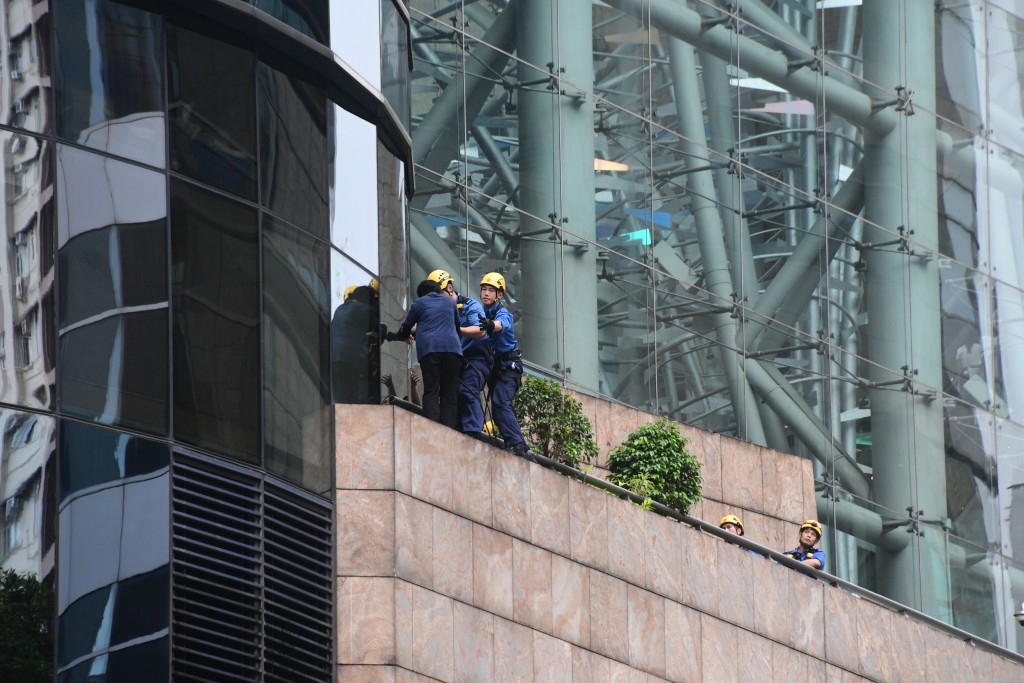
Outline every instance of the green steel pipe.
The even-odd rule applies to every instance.
[[[576,385],[598,389],[597,293],[595,232],[593,96],[575,91],[570,84],[577,83],[590,87],[594,80],[592,50],[592,5],[578,2],[559,3],[548,0],[519,0],[517,9],[518,81],[535,82],[550,78],[552,86],[521,89],[518,100],[519,132],[519,180],[520,232],[535,237],[521,239],[522,276],[520,283],[521,326],[517,333],[529,361],[562,374]]]
[[[703,27],[701,14],[667,0],[632,0],[605,0],[606,4],[646,21],[671,35],[732,64],[739,64],[752,75],[762,78],[799,97],[816,102],[826,95],[830,112],[866,129],[884,134],[896,127],[897,115],[891,107],[876,107],[871,98],[860,90],[804,66],[793,68],[785,55],[746,36],[739,35],[722,25]]]
[[[711,170],[703,170],[686,175],[691,210],[696,226],[706,290],[723,302],[729,302],[735,293],[718,206],[711,199],[716,193]],[[669,39],[669,52],[673,87],[681,136],[680,147],[694,166],[708,166],[707,144],[693,47],[677,39]],[[739,328],[731,312],[713,313],[714,325],[732,403],[737,416],[737,429],[740,438],[762,445],[767,444],[755,396],[744,377],[742,356],[734,350]]]

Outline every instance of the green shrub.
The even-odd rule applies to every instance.
[[[522,385],[514,396],[513,407],[526,441],[538,452],[547,457],[577,468],[581,461],[588,462],[598,455],[592,424],[582,412],[582,404],[563,390],[561,386],[554,381],[532,377],[524,377]]]
[[[607,465],[611,473],[609,480],[617,485],[653,499],[685,514],[701,497],[701,463],[684,448],[689,440],[680,433],[678,424],[663,418],[656,422],[644,425],[630,433],[626,440],[610,453]],[[631,487],[640,481],[649,488],[642,492]]]

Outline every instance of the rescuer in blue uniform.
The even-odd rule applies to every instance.
[[[824,570],[825,564],[825,553],[820,549],[813,546],[821,539],[822,527],[818,521],[812,519],[804,522],[801,526],[799,532],[799,544],[797,548],[783,554],[814,568]]]
[[[507,450],[530,461],[534,460],[526,444],[512,406],[513,397],[520,385],[523,372],[522,353],[517,344],[513,326],[513,317],[501,302],[506,290],[505,279],[500,273],[490,272],[482,277],[480,299],[484,309],[484,315],[479,317],[479,324],[493,350],[493,362],[487,382],[491,396],[493,418],[501,433]]]
[[[493,354],[487,335],[480,326],[480,318],[485,316],[484,308],[478,300],[461,295],[455,290],[453,277],[444,269],[437,269],[428,274],[427,279],[437,283],[443,293],[456,301],[459,317],[459,331],[465,363],[462,368],[458,392],[458,430],[475,437],[480,437],[484,424],[484,418],[480,395],[490,374],[492,364],[490,359]]]

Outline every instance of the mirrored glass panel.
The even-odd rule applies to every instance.
[[[378,280],[340,253],[331,249],[331,304],[330,345],[332,397],[334,403],[379,403],[381,395],[378,333],[380,320],[379,297],[374,285]]]
[[[328,246],[281,222],[265,217],[263,230],[264,412],[265,464],[268,470],[313,491],[325,492],[330,484],[330,416],[326,408],[331,401],[329,378],[330,359],[329,332]]]
[[[179,440],[251,462],[260,463],[261,442],[259,425],[261,388],[259,354],[259,265],[257,213],[253,209],[181,181],[171,181],[171,273],[173,354],[174,436]]]
[[[60,452],[61,489],[59,519],[57,614],[58,618],[57,679],[78,680],[87,672],[104,675],[104,680],[132,680],[131,672],[151,681],[166,674],[166,659],[149,659],[165,648],[169,624],[169,585],[170,483],[168,447],[164,444],[65,420],[61,425]]]
[[[3,12],[4,27],[3,38],[7,40],[4,50],[5,57],[0,75],[0,86],[4,92],[2,122],[9,126],[35,132],[49,132],[51,124],[51,73],[49,48],[51,44],[50,14],[45,7],[28,3],[8,3]]]
[[[409,22],[405,13],[399,10],[395,0],[381,0],[381,90],[404,126],[410,128],[410,107],[409,66],[411,58],[411,51]]]
[[[163,434],[167,432],[167,307],[167,209],[165,176],[72,147],[57,147],[59,217],[58,221],[60,357],[59,401],[62,412],[100,422]]]
[[[170,169],[248,199],[256,200],[256,172],[255,57],[252,51],[222,42],[180,26],[167,27],[168,108],[170,131]]]
[[[52,417],[5,408],[0,413],[0,426],[3,430],[0,445],[0,517],[4,533],[0,541],[0,569],[13,571],[39,580],[50,579],[56,530],[54,512],[57,490],[55,455],[55,421]]]
[[[165,166],[165,136],[163,18],[159,15],[109,0],[86,2],[79,0],[55,0],[51,6],[55,35],[55,77],[61,85],[55,91],[56,134],[62,138],[161,168]]]
[[[332,244],[369,270],[376,272],[379,252],[377,231],[378,213],[377,145],[375,126],[332,104],[334,144],[330,161],[330,234]]]
[[[285,219],[319,236],[326,237],[328,204],[327,165],[327,101],[323,89],[284,74],[261,62],[258,73],[261,186],[261,204]]]
[[[0,130],[0,144],[5,149],[16,150],[13,164],[5,167],[4,189],[6,208],[2,215],[3,238],[0,242],[0,286],[3,292],[0,309],[0,401],[37,409],[52,409],[54,404],[55,357],[54,226],[54,190],[51,148],[36,137]]]
[[[251,0],[254,6],[318,42],[328,44],[328,35],[329,23],[328,14],[329,0]]]
[[[365,3],[358,12],[352,11],[352,7],[344,3],[329,2],[330,42],[331,49],[348,65],[373,86],[379,89],[381,85],[381,22],[380,7],[374,2]],[[385,4],[391,0],[380,0]]]

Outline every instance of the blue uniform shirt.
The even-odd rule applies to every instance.
[[[825,554],[820,548],[813,548],[806,550],[801,547],[795,549],[782,554],[801,562],[806,559],[816,559],[820,561],[821,565],[818,569],[825,570]]]
[[[517,344],[513,326],[513,318],[511,312],[502,305],[494,316],[494,319],[502,324],[502,331],[488,335],[488,341],[494,348],[496,354],[501,354],[506,353],[516,348]],[[486,309],[487,315],[491,315],[500,302],[497,302],[490,307]]]
[[[459,313],[459,323],[460,327],[464,327],[479,326],[479,318],[485,315],[484,309],[482,305],[478,300],[464,296],[462,308]],[[476,339],[465,337],[461,337],[461,341],[464,354],[469,355],[476,353],[483,353],[485,348],[490,344],[486,338]]]
[[[451,352],[462,356],[462,346],[457,329],[458,317],[455,300],[444,294],[434,292],[417,299],[413,304],[404,323],[407,328],[416,325],[416,337],[417,357],[421,359],[428,354],[439,352]]]

